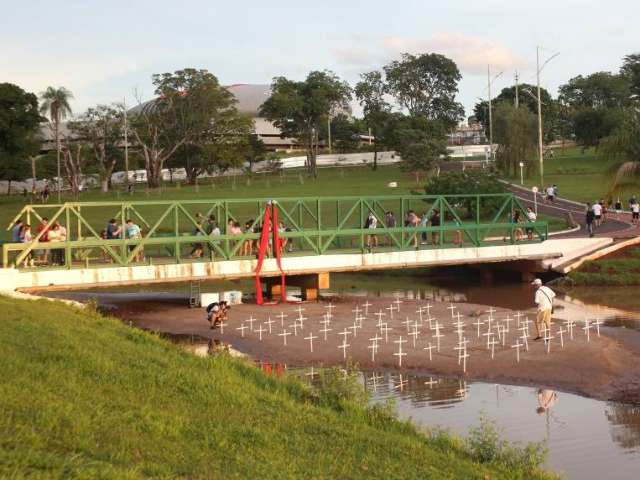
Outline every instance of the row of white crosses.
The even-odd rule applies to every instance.
[[[496,344],[506,348],[507,333],[516,332],[516,342],[510,346],[516,353],[516,362],[520,361],[520,349],[529,350],[529,326],[532,322],[520,312],[515,313],[512,318],[508,316],[501,320],[494,317],[496,310],[490,307],[484,322],[480,316],[472,324],[475,328],[476,338],[486,337],[486,347],[494,358]],[[431,315],[432,305],[418,306],[417,319],[411,320],[407,315],[402,323],[414,349],[418,348],[418,339],[422,333],[421,327],[428,327],[431,332],[431,339],[423,349],[429,355],[429,361],[433,360],[433,351],[440,352],[444,325]],[[457,337],[457,342],[453,348],[457,353],[459,364],[465,373],[469,356],[467,347],[470,342],[465,335],[466,325],[453,303],[446,308],[450,311],[453,330]],[[353,309],[354,323],[336,334],[342,338],[342,343],[337,347],[343,351],[343,358],[347,359],[347,350],[351,345],[348,337],[356,338],[369,314],[369,310],[372,305],[368,301]],[[382,309],[373,314],[377,319],[376,327],[380,330],[369,341],[368,350],[374,363],[382,341],[389,344],[389,332],[394,330],[382,319],[388,315]],[[298,332],[305,329],[304,307],[300,306],[296,310],[297,316],[292,323],[285,327],[285,320],[289,316],[283,312],[276,316],[282,329],[278,336],[282,337],[284,346],[287,346],[287,336],[298,336]],[[329,332],[334,331],[331,327],[335,305],[329,302],[320,324],[324,327],[319,330],[321,337],[310,332],[302,338],[309,342],[310,353],[314,352],[314,340],[321,338],[326,342]],[[257,333],[261,342],[265,333],[273,334],[275,321],[270,317],[255,329],[254,324],[257,320],[250,315],[237,329],[244,338],[246,330]],[[398,346],[393,354],[397,359],[399,368],[408,352],[402,347],[409,342],[402,335],[392,342]],[[561,348],[564,348],[564,335],[568,333],[570,339],[574,339],[575,322],[569,320],[556,332],[559,337]],[[394,312],[399,314],[402,300],[398,297],[386,308],[390,320],[394,320]],[[586,319],[584,329],[587,340],[590,341],[590,330],[595,326],[599,337],[601,321],[590,322]],[[543,332],[547,354],[551,349],[551,340],[555,339],[551,331],[545,328]],[[486,332],[481,331],[484,325],[488,326]],[[220,325],[223,334],[225,324]]]

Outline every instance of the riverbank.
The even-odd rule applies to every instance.
[[[567,332],[563,333],[563,347],[557,332],[562,323],[557,321],[548,354],[543,341],[533,341],[535,329],[530,323],[529,352],[520,346],[520,362],[516,357],[515,321],[510,322],[510,333],[506,335],[505,345],[494,345],[494,359],[487,348],[486,323],[480,326],[480,337],[477,336],[477,314],[482,313],[481,320],[486,321],[488,306],[461,302],[453,305],[464,323],[465,337],[469,340],[466,373],[459,363],[455,347],[458,341],[449,303],[432,302],[431,314],[443,325],[440,352],[432,349],[432,360],[424,348],[438,343],[425,320],[419,330],[415,349],[405,323],[406,318],[418,319],[418,307],[427,303],[404,300],[393,320],[389,320],[390,299],[368,299],[370,312],[356,336],[348,336],[346,355],[339,347],[343,338],[337,334],[353,326],[355,308],[363,309],[364,298],[342,297],[334,300],[334,317],[325,342],[320,321],[327,308],[326,302],[297,305],[290,304],[259,307],[252,304],[243,304],[232,309],[229,323],[223,332],[209,329],[202,309],[187,309],[180,300],[133,304],[117,311],[117,315],[143,328],[175,334],[192,334],[220,340],[257,359],[299,365],[345,365],[345,357],[354,361],[363,369],[398,369],[398,344],[393,343],[401,337],[408,342],[403,344],[402,370],[501,383],[550,387],[599,399],[640,403],[640,373],[628,366],[640,364],[640,343],[629,336],[638,332],[626,332],[624,336],[614,329],[600,327],[600,337],[594,327],[589,330],[589,343],[581,324],[574,327],[572,340]],[[383,322],[389,322],[388,343],[382,337],[374,362],[371,357],[370,338],[380,334],[374,314],[380,310],[386,313]],[[272,334],[252,332],[248,329],[238,330],[250,316],[255,317],[254,330],[270,317],[273,321]],[[305,326],[294,335],[293,322],[299,307],[304,309]],[[516,313],[507,309],[495,309],[494,318],[501,320]],[[286,329],[289,333],[286,347],[280,334]],[[281,325],[278,317],[281,312],[288,315]],[[535,312],[528,312],[529,319],[533,320]],[[318,338],[306,340],[310,333]],[[312,353],[309,345],[314,342]]]
[[[577,286],[635,286],[640,285],[640,247],[630,247],[616,252],[593,261],[587,261],[577,269],[569,273],[567,284]]]
[[[0,309],[4,312],[0,328],[0,361],[3,373],[0,386],[0,477],[23,478],[306,478],[467,478],[552,478],[546,474],[513,466],[476,463],[460,441],[446,437],[429,437],[408,423],[395,420],[382,410],[365,406],[349,396],[316,391],[292,379],[268,377],[248,363],[226,357],[198,358],[147,332],[131,328],[116,319],[103,316],[88,308],[78,309],[59,302],[22,300],[0,296]]]

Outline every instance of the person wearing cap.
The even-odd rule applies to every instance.
[[[538,340],[542,338],[540,334],[542,326],[543,327],[550,330],[551,324],[551,318],[553,310],[553,300],[556,294],[549,287],[543,286],[541,279],[537,278],[531,283],[536,289],[534,300],[537,306],[537,316],[535,324],[537,333],[535,340]]]

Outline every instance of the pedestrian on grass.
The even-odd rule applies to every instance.
[[[594,231],[593,224],[595,219],[595,215],[591,205],[590,203],[587,203],[587,207],[586,216],[585,220],[587,229],[590,237],[594,237]]]
[[[553,311],[553,300],[555,297],[555,293],[549,287],[543,286],[541,279],[536,278],[532,283],[536,290],[534,298],[534,302],[537,306],[537,315],[535,324],[537,335],[533,340],[541,340],[541,329],[550,330],[551,324],[551,319]]]

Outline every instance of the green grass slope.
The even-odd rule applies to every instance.
[[[273,379],[241,361],[223,357],[203,359],[191,356],[170,343],[96,313],[46,301],[21,301],[0,296],[0,478],[233,478],[265,479],[274,478],[465,478],[545,478],[537,474],[521,474],[504,466],[474,463],[463,450],[440,440],[427,438],[412,427],[373,410],[356,406],[341,408],[323,406],[309,388],[293,380]]]

